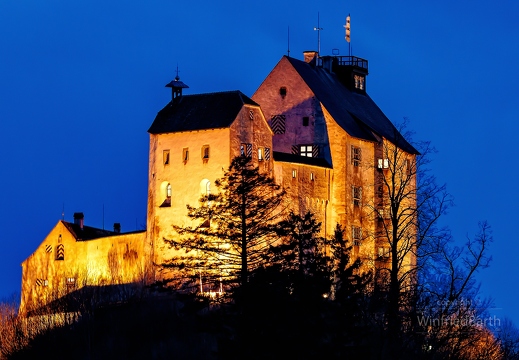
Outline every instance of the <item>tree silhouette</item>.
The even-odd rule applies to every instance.
[[[183,281],[190,279],[196,283],[203,275],[208,284],[236,287],[242,287],[248,283],[250,272],[259,267],[267,261],[265,255],[271,244],[277,240],[277,226],[283,215],[283,201],[285,193],[268,174],[260,172],[259,168],[254,166],[250,157],[242,156],[233,159],[224,176],[215,182],[217,193],[201,196],[199,207],[188,206],[188,216],[200,225],[185,227],[174,227],[180,236],[176,239],[165,239],[167,244],[178,251],[178,256],[167,261],[163,266],[180,270],[184,273]]]

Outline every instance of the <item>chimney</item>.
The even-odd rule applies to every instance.
[[[316,51],[305,51],[303,52],[304,56],[304,61],[312,65],[315,65],[318,56],[318,52]]]
[[[113,227],[115,233],[120,233],[121,231],[121,224],[119,223],[115,223],[114,222]]]
[[[79,225],[81,230],[83,229],[84,223],[84,214],[81,212],[77,212],[75,213],[74,214],[74,224]]]

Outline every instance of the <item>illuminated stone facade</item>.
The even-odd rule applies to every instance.
[[[291,209],[297,213],[314,212],[322,225],[322,235],[330,237],[337,223],[344,227],[347,237],[354,245],[354,253],[363,259],[365,266],[376,268],[378,263],[387,261],[387,240],[380,235],[384,220],[384,187],[380,185],[391,144],[396,142],[404,155],[401,161],[412,161],[417,152],[399,133],[366,92],[367,61],[356,57],[318,57],[315,52],[305,52],[305,62],[284,56],[250,99],[239,91],[193,95],[182,95],[185,84],[176,79],[166,86],[172,87],[172,101],[160,111],[150,128],[147,219],[147,231],[123,234],[85,227],[89,232],[89,238],[81,237],[82,222],[75,224],[60,221],[31,256],[22,263],[23,272],[21,311],[25,312],[48,302],[54,296],[86,285],[149,282],[165,277],[157,265],[174,255],[162,240],[175,237],[172,225],[186,226],[191,224],[185,204],[197,206],[200,196],[214,190],[214,181],[222,176],[234,157],[240,155],[252,156],[254,163],[287,189],[287,200]],[[408,257],[405,262],[412,267],[415,259]],[[64,258],[60,259],[58,253],[64,249]]]

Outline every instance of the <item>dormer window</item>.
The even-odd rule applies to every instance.
[[[364,91],[365,89],[365,76],[355,74],[354,77],[354,85],[355,89],[361,90]]]

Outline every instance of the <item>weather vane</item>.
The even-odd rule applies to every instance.
[[[320,55],[320,31],[324,29],[320,27],[319,20],[319,11],[318,13],[318,22],[317,27],[314,27],[314,30],[318,32],[318,55]]]

